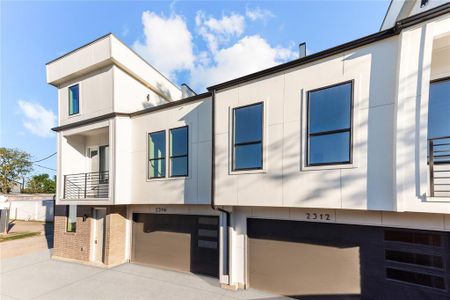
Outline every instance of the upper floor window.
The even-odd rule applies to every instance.
[[[170,129],[170,139],[169,143],[170,151],[170,177],[177,177],[188,176],[188,127],[186,126],[184,127]]]
[[[77,206],[75,205],[70,205],[66,206],[66,211],[67,215],[66,216],[67,220],[66,227],[66,232],[76,232],[77,211]]]
[[[148,174],[149,178],[160,178],[165,177],[165,160],[166,152],[165,154],[166,142],[166,135],[165,131],[158,131],[160,132],[149,133],[149,172]]]
[[[348,82],[311,91],[308,93],[307,126],[307,166],[338,164],[346,164],[351,163],[352,109],[352,82]]]
[[[435,81],[430,84],[429,98],[428,115],[428,139],[432,139],[446,137],[450,137],[450,78],[445,78],[447,79]]]
[[[263,165],[263,103],[259,103],[250,105],[233,109],[233,170],[243,170],[262,169]]]
[[[70,86],[69,89],[69,115],[74,115],[79,113],[79,86],[77,83],[76,85]]]

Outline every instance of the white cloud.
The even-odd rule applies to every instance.
[[[145,11],[142,15],[142,23],[144,27],[145,42],[136,41],[132,47],[143,57],[157,69],[169,77],[173,79],[177,71],[192,69],[195,58],[193,51],[192,36],[183,17],[174,13],[170,17],[161,16],[149,11]]]
[[[195,19],[197,27],[199,33],[207,43],[209,50],[213,52],[217,51],[218,47],[222,44],[229,42],[232,37],[238,37],[242,35],[244,31],[245,24],[245,20],[243,16],[236,13],[232,13],[228,16],[224,16],[220,19],[215,18],[211,16],[207,16],[203,11],[198,11]]]
[[[286,48],[281,46],[273,47],[264,39],[256,34],[252,36],[246,36],[230,47],[221,49],[212,57],[212,62],[205,64],[198,64],[192,72],[191,84],[194,88],[201,89],[207,86],[218,83],[261,70],[289,60],[295,58],[296,54],[290,47]]]
[[[44,107],[39,104],[23,100],[19,100],[18,104],[25,118],[23,120],[23,126],[31,132],[31,133],[41,137],[48,137],[52,136],[51,128],[55,126],[56,117],[53,111],[45,109]]]
[[[258,7],[257,8],[251,9],[246,8],[246,15],[250,20],[255,21],[260,20],[264,22],[268,21],[269,19],[274,17],[275,16],[270,10],[266,9],[262,9]]]
[[[174,12],[168,17],[147,11],[142,14],[142,20],[145,37],[145,42],[137,41],[133,44],[133,48],[158,69],[173,79],[176,79],[177,72],[184,71],[189,77],[191,86],[199,91],[210,85],[218,83],[264,69],[287,61],[297,57],[297,51],[292,43],[288,46],[275,46],[259,35],[245,35],[245,16],[235,13],[223,15],[219,18],[208,15],[202,11],[198,11],[195,18],[196,37],[202,38],[206,43],[206,49],[193,44],[193,36],[183,16],[178,15]],[[252,10],[247,9],[246,16],[251,20],[258,20],[274,16],[270,11],[257,8]]]

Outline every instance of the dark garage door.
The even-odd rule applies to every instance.
[[[132,262],[145,264],[177,270],[202,274],[217,277],[219,272],[219,246],[218,239],[219,235],[218,224],[218,217],[205,216],[150,214],[137,213],[133,215],[133,231]]]
[[[449,272],[445,265],[449,260],[448,233],[394,229],[377,227],[276,220],[248,219],[248,271],[250,287],[269,291],[302,299],[449,299],[448,286]]]

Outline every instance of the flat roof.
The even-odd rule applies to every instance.
[[[356,48],[382,40],[399,34],[403,29],[442,15],[450,12],[450,2],[421,13],[401,20],[396,23],[396,25],[390,28],[337,46],[297,59],[266,69],[240,77],[221,83],[208,87],[208,91],[223,89],[250,81],[256,79],[270,75],[303,65]]]
[[[106,34],[77,48],[62,55],[46,63],[45,65],[48,65],[61,59],[72,54],[101,40],[110,36],[112,36],[129,50],[142,60],[143,62],[154,70],[171,84],[179,90],[181,90],[180,87],[162,73],[152,65],[134,50],[126,44],[124,42],[111,32],[110,32]]]

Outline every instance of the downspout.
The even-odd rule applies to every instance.
[[[229,246],[230,232],[230,212],[219,207],[215,206],[215,89],[212,92],[212,124],[211,128],[212,132],[211,149],[212,149],[211,158],[211,208],[226,214],[226,228],[227,232],[226,237],[224,241],[226,252],[226,260],[227,264],[223,266],[224,268],[223,275],[227,276],[228,282],[227,284],[230,285],[230,252]]]
[[[56,195],[57,194],[53,195],[53,227],[55,223],[55,216],[56,200]]]

